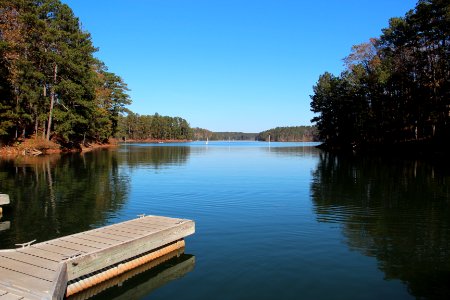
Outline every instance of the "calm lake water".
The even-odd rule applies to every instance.
[[[448,299],[450,294],[450,170],[446,164],[435,164],[413,159],[340,157],[324,153],[307,143],[211,142],[183,144],[126,144],[118,148],[87,153],[7,160],[0,160],[0,193],[10,194],[12,204],[5,211],[0,222],[9,222],[11,227],[0,232],[0,248],[14,248],[14,244],[36,239],[41,241],[130,219],[142,213],[194,219],[196,223],[196,233],[186,239],[185,253],[97,295],[93,299],[377,299]]]

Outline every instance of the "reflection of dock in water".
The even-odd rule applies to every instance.
[[[10,204],[10,202],[9,195],[5,194],[0,194],[0,231],[2,231],[10,229],[10,223],[9,221],[5,221],[1,222],[2,215],[3,211],[2,205],[6,205]]]
[[[69,300],[84,300],[96,296],[101,299],[121,300],[140,299],[148,295],[155,290],[174,280],[181,278],[185,275],[193,270],[195,265],[195,256],[184,254],[184,248],[182,248],[141,266],[128,272],[67,298]]]
[[[2,231],[10,229],[10,221],[3,221],[5,222],[0,222],[0,231]]]
[[[8,205],[10,202],[9,195],[5,194],[0,194],[0,216],[2,215],[2,211],[3,211],[2,205]]]

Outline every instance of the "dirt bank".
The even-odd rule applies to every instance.
[[[58,144],[52,141],[47,141],[43,139],[36,139],[31,139],[19,140],[10,145],[7,145],[0,148],[0,157],[28,156],[37,156],[41,155],[62,153],[71,152],[86,152],[91,151],[95,149],[104,148],[116,147],[118,145],[117,141],[112,139],[107,142],[109,143],[90,143],[86,145],[70,148],[65,148]]]

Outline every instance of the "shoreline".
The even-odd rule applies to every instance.
[[[74,153],[78,152],[81,153],[90,152],[99,149],[104,149],[117,147],[123,143],[184,143],[191,142],[191,140],[177,140],[169,139],[171,140],[157,139],[131,140],[123,141],[112,139],[107,143],[93,143],[86,146],[79,146],[79,148],[64,148],[60,145],[53,142],[31,139],[26,139],[21,142],[17,142],[16,145],[8,145],[0,147],[0,158],[13,158],[21,156],[37,156],[57,154],[68,153]]]
[[[185,143],[192,142],[192,140],[182,139],[184,140],[168,139],[129,139],[125,140],[117,140],[118,145],[119,144],[126,143],[155,143],[153,144],[162,143]]]

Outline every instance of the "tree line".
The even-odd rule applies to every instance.
[[[186,120],[180,117],[161,116],[157,112],[153,115],[141,115],[128,111],[127,116],[121,115],[119,117],[119,122],[117,136],[123,140],[191,140],[193,137],[193,132]]]
[[[193,128],[193,138],[196,140],[207,140],[205,139],[224,141],[232,140],[237,141],[269,141],[269,134],[271,137],[271,141],[288,142],[301,142],[318,141],[318,134],[316,128],[312,126],[294,126],[290,127],[279,127],[271,129],[258,133],[229,132],[213,132],[209,130],[201,128]]]
[[[320,76],[317,83],[313,88],[314,93],[311,97],[311,110],[318,115],[311,120],[316,123],[320,137],[328,147],[337,149],[406,144],[432,145],[436,148],[446,144],[450,134],[450,2],[446,0],[420,0],[414,9],[407,12],[405,16],[390,19],[388,28],[383,29],[380,37],[371,39],[365,43],[353,46],[350,53],[344,60],[346,68],[338,77],[327,72]]]
[[[131,103],[127,86],[120,77],[108,70],[104,63],[92,56],[97,50],[92,43],[90,34],[82,29],[78,19],[67,5],[58,0],[2,0],[0,4],[0,136],[3,141],[39,136],[47,140],[54,139],[63,144],[80,143],[87,140],[104,141],[116,133],[120,114],[125,111],[125,106]]]
[[[206,139],[218,141],[226,141],[230,140],[237,141],[244,141],[255,140],[257,133],[232,132],[214,132],[207,129],[199,128],[197,127],[193,129],[193,138],[196,140],[206,140]]]
[[[260,133],[256,136],[256,140],[261,141],[288,142],[307,142],[318,141],[318,134],[316,128],[312,126],[292,126],[290,127],[278,127],[264,131]]]

